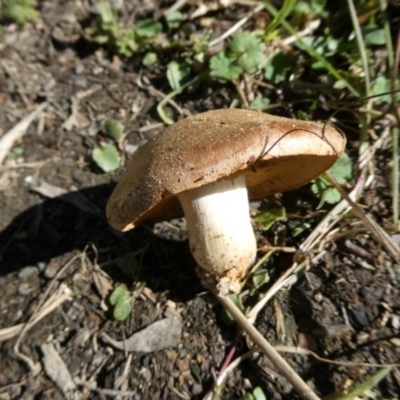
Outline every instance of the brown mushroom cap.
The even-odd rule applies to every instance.
[[[332,166],[342,153],[346,142],[344,136],[332,127],[326,125],[323,133],[323,124],[284,118],[253,111],[237,109],[223,109],[203,113],[189,117],[167,128],[140,148],[135,154],[111,196],[107,205],[107,216],[110,223],[115,229],[126,231],[136,226],[147,219],[156,220],[177,212],[181,209],[177,194],[222,179],[230,179],[241,174],[245,175],[250,199],[258,199],[276,193],[296,188],[307,183]]]

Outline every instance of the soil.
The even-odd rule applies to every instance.
[[[252,345],[224,315],[216,299],[201,287],[186,238],[185,225],[182,219],[143,225],[123,235],[108,226],[104,213],[106,202],[134,149],[163,129],[156,111],[157,103],[170,91],[162,62],[153,68],[143,68],[140,54],[130,59],[119,57],[85,37],[84,30],[94,17],[80,1],[57,1],[40,1],[40,17],[34,22],[19,26],[7,23],[0,63],[0,134],[7,132],[44,100],[49,104],[14,147],[22,150],[15,158],[9,157],[0,172],[0,328],[7,328],[28,321],[51,283],[67,285],[73,295],[23,335],[19,350],[38,365],[44,366],[44,344],[52,344],[77,386],[70,398],[201,399],[213,387],[213,374],[218,373],[227,354],[234,346],[237,355],[245,353]],[[326,253],[288,288],[284,288],[260,312],[255,325],[272,345],[302,346],[332,360],[379,364],[393,363],[400,359],[400,267],[376,242],[368,231],[350,231],[363,226],[353,216],[338,223],[338,231],[349,234],[325,244]],[[258,229],[259,243],[298,248],[302,241],[330,209],[329,204],[316,211],[319,201],[307,187],[252,205],[254,213],[272,203],[284,204],[288,216],[268,231]],[[0,343],[0,399],[63,399],[62,390],[44,369],[34,374],[14,351],[17,336]],[[269,399],[295,399],[300,397],[261,355],[255,354],[239,364],[227,378],[221,395],[222,399],[240,399],[258,385]],[[363,381],[378,368],[358,365],[334,365],[295,353],[283,353],[284,357],[321,398]],[[149,353],[120,351],[101,339],[104,332],[116,340],[127,338],[156,321],[171,315],[180,316],[184,327],[176,347]],[[168,104],[166,113],[175,120],[207,110],[228,107],[237,94],[234,85],[209,81],[176,97],[180,112]],[[392,215],[388,166],[390,162],[390,143],[386,139],[376,153],[372,165],[375,181],[365,192],[361,203],[381,226],[390,226]],[[94,147],[107,141],[102,125],[109,116],[123,121],[127,134],[120,143],[122,166],[116,173],[104,173],[93,162],[91,154]],[[109,289],[123,283],[135,293],[133,311],[125,322],[114,321],[108,300]],[[278,252],[263,265],[269,269],[270,279],[247,303],[253,304],[292,263],[292,253]],[[214,33],[216,38],[249,10],[246,6],[237,6],[212,12]],[[374,390],[379,398],[398,399],[400,391],[400,373],[395,367]],[[140,17],[159,17],[161,7],[144,1],[138,8]],[[358,135],[350,128],[346,132],[350,154],[357,155]],[[310,228],[295,238],[289,235],[300,221],[309,222]],[[128,275],[120,258],[128,254],[136,269]],[[292,108],[283,106],[273,112],[289,117],[295,116]],[[279,96],[282,103],[295,99],[296,94],[292,92]],[[60,275],[55,274],[75,256],[83,253]],[[278,314],[282,316],[285,335],[278,331]],[[319,110],[321,119],[327,116],[326,110]],[[196,21],[191,29],[200,29]]]

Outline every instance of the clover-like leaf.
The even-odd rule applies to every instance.
[[[222,81],[230,81],[234,80],[238,78],[241,72],[241,68],[235,64],[237,58],[227,56],[224,52],[222,52],[210,58],[210,67],[211,71],[210,75]]]
[[[325,202],[329,204],[334,204],[340,201],[341,196],[337,189],[333,187],[329,180],[325,176],[321,176],[315,179],[310,189],[320,198],[320,202],[318,208],[322,207]],[[334,178],[338,183],[342,184],[349,181],[353,176],[353,170],[350,158],[345,152],[340,159],[331,167],[330,172]]]
[[[265,58],[263,52],[263,46],[260,39],[253,35],[247,32],[237,32],[233,37],[232,41],[229,47],[231,52],[236,55],[237,59],[237,63],[240,68],[246,72],[250,74],[255,73],[262,64]]]
[[[283,81],[287,72],[292,68],[292,60],[290,56],[283,52],[279,52],[272,56],[268,58],[265,63],[264,68],[265,73],[264,74],[265,78],[275,84],[279,83]]]

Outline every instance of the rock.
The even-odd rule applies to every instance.
[[[39,269],[35,266],[28,266],[24,268],[18,273],[18,278],[22,280],[26,280],[36,278],[39,274]]]

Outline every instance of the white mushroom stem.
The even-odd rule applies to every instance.
[[[249,212],[249,205],[245,177],[240,176],[232,180],[222,180],[178,194],[187,222],[187,227],[191,251],[198,264],[211,276],[220,282],[220,292],[235,291],[240,290],[240,281],[245,275],[246,271],[255,260],[257,248],[255,236],[251,224]]]

